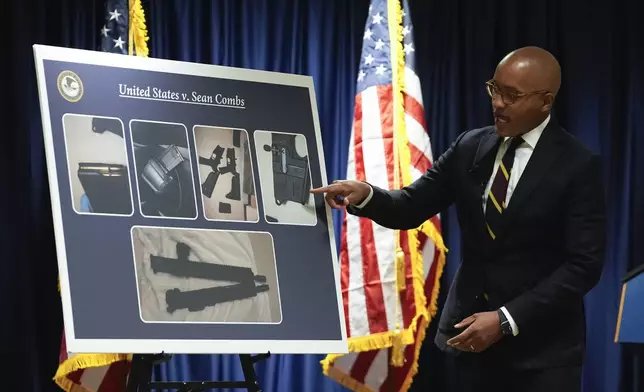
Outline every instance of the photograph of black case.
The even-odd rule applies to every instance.
[[[88,163],[84,162],[79,164],[78,171],[78,177],[89,201],[93,213],[116,214],[127,214],[131,213],[132,209],[127,168],[123,165],[99,163]]]

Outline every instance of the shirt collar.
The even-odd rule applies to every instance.
[[[539,125],[530,131],[522,135],[523,140],[533,149],[536,147],[537,143],[549,121],[551,117],[549,114],[548,117]],[[504,142],[510,138],[504,138]]]

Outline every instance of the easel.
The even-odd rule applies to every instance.
[[[134,354],[127,386],[127,392],[149,392],[166,389],[175,390],[178,392],[201,392],[212,389],[231,388],[244,388],[249,392],[262,392],[258,383],[254,368],[254,364],[270,356],[270,351],[269,353],[252,356],[248,354],[239,354],[244,377],[244,381],[210,381],[194,382],[186,381],[164,382],[155,382],[151,381],[153,368],[155,364],[168,361],[171,357],[171,354]]]

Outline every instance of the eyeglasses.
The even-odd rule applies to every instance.
[[[496,96],[500,96],[502,100],[505,105],[511,105],[520,99],[527,96],[548,93],[550,92],[546,90],[533,91],[531,92],[512,92],[504,91],[497,86],[493,80],[490,80],[485,83],[487,92],[490,97],[493,98]]]

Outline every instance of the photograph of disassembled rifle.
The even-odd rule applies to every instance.
[[[227,128],[212,126],[196,126],[193,131],[195,147],[198,157],[199,179],[201,186],[203,208],[206,219],[211,220],[221,220],[246,222],[259,220],[255,190],[254,170],[250,154],[250,146],[247,131],[241,129]]]

